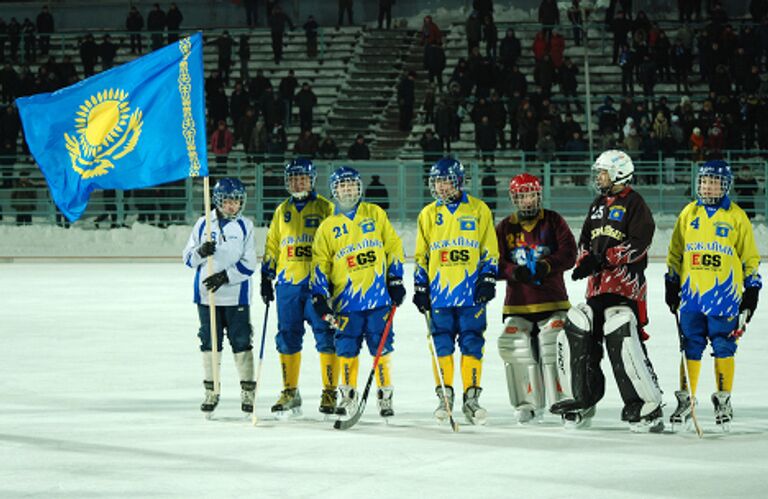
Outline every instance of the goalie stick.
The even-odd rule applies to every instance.
[[[431,333],[431,315],[428,310],[424,313],[428,333],[427,335],[429,342],[429,347],[432,357],[432,361],[438,375],[443,398],[451,427],[454,432],[459,432],[459,427],[453,418],[451,405],[449,402],[445,383],[442,371],[440,368],[439,362],[434,342],[434,338]]]
[[[394,305],[390,311],[389,316],[382,335],[366,385],[356,412],[348,420],[337,420],[334,424],[334,428],[338,430],[345,430],[350,428],[356,424],[363,414],[378,364],[387,338],[391,329],[396,308]]]

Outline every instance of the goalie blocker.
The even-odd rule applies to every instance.
[[[526,422],[541,415],[545,407],[550,407],[562,399],[563,395],[556,368],[556,343],[558,335],[562,330],[566,314],[562,312],[556,312],[544,319],[534,322],[520,316],[511,316],[506,319],[504,333],[499,337],[498,346],[500,355],[504,362],[510,403],[518,412],[519,422]]]
[[[605,320],[602,328],[611,365],[623,401],[622,420],[635,424],[648,421],[656,424],[661,412],[662,393],[651,364],[639,337],[636,317],[630,306],[621,305],[605,308]],[[581,304],[569,310],[563,332],[559,334],[557,342],[557,364],[558,373],[566,399],[551,408],[552,412],[563,414],[573,411],[584,411],[595,405],[604,395],[605,380],[599,366],[602,355],[602,340],[593,328],[593,310],[589,305]]]

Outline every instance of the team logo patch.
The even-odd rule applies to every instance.
[[[731,225],[724,222],[718,222],[714,224],[715,231],[715,235],[719,237],[727,238],[731,229],[733,228]]]
[[[464,230],[469,231],[476,229],[476,222],[475,218],[471,217],[464,217],[459,220],[459,226],[460,230]]]
[[[614,206],[609,209],[608,219],[614,221],[621,221],[624,216],[626,211],[625,207],[621,206]]]
[[[304,224],[305,228],[315,228],[319,227],[320,223],[320,217],[318,216],[309,216],[304,219]]]
[[[363,233],[370,233],[375,231],[375,224],[373,220],[371,219],[366,219],[361,222],[360,227]]]

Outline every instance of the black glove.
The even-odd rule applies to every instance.
[[[272,282],[270,278],[266,274],[262,274],[261,279],[261,285],[260,283],[261,290],[260,294],[264,303],[267,304],[275,300],[274,294],[274,290]]]
[[[199,246],[197,250],[198,254],[203,258],[206,258],[214,254],[216,249],[216,245],[215,241],[206,241]]]
[[[579,280],[589,276],[598,271],[602,266],[602,262],[600,258],[592,253],[590,253],[583,258],[578,266],[572,271],[572,280]]]
[[[672,313],[676,314],[680,304],[680,293],[681,287],[679,279],[665,278],[665,301]]]
[[[537,261],[535,265],[535,277],[539,280],[545,277],[551,272],[551,268],[548,262],[544,261]]]
[[[759,292],[760,288],[756,287],[747,287],[742,294],[742,298],[739,309],[740,313],[744,311],[748,311],[747,322],[750,321],[756,309],[758,301]]]
[[[415,306],[416,306],[420,313],[425,313],[431,309],[431,303],[429,293],[428,286],[424,285],[415,285],[414,290],[414,295],[412,300]]]
[[[476,285],[475,294],[475,302],[478,304],[483,304],[488,302],[494,298],[496,293],[496,280],[494,274],[484,274],[480,276]]]
[[[219,288],[225,284],[229,283],[229,280],[226,271],[223,270],[213,274],[203,280],[203,283],[209,291],[216,292]]]
[[[315,311],[318,316],[331,327],[335,329],[337,325],[334,313],[329,305],[325,296],[317,294],[312,296],[312,304]]]
[[[395,277],[393,278],[389,278],[387,287],[389,295],[394,305],[398,307],[403,303],[405,297],[406,291],[404,287],[402,278]]]
[[[532,275],[530,269],[525,265],[518,265],[513,272],[513,277],[514,281],[521,283],[530,283],[532,280]]]

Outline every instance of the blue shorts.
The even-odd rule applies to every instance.
[[[352,358],[358,356],[361,350],[363,338],[365,338],[369,352],[372,356],[376,354],[391,308],[387,306],[365,311],[350,312],[346,314],[337,314],[338,326],[335,336],[336,355],[340,357]],[[393,351],[394,330],[390,330],[381,355],[385,355]]]
[[[736,338],[729,335],[738,327],[738,320],[736,316],[731,317],[717,316],[708,316],[701,312],[680,312],[680,322],[684,337],[684,346],[687,359],[701,360],[708,339],[712,346],[713,356],[717,358],[725,358],[734,356],[737,348]]]
[[[320,319],[315,312],[311,302],[310,290],[305,285],[289,285],[282,284],[276,286],[276,299],[278,319],[278,332],[275,339],[278,352],[282,354],[293,354],[301,351],[305,332],[304,325],[305,321],[311,325],[314,334],[317,351],[323,353],[331,353],[335,352],[333,333],[325,322]]]
[[[225,330],[233,353],[237,353],[252,350],[252,327],[250,321],[250,307],[246,305],[235,305],[231,306],[216,306],[217,351],[221,352],[223,348],[223,339]],[[210,318],[210,310],[208,305],[197,304],[200,323],[200,328],[198,334],[201,343],[200,351],[211,351]]]
[[[469,307],[449,308],[437,308],[432,310],[431,317],[431,328],[438,357],[453,355],[455,348],[455,343],[458,342],[462,354],[482,359],[485,340],[484,333],[487,325],[485,305],[477,305]]]

